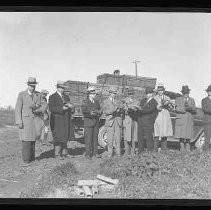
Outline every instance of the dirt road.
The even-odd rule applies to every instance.
[[[32,163],[30,167],[26,168],[21,167],[21,143],[18,138],[18,129],[13,127],[9,127],[0,129],[0,198],[19,198],[21,193],[25,191],[36,183],[40,179],[43,174],[49,171],[56,166],[60,165],[68,161],[70,161],[75,165],[77,170],[83,174],[81,178],[90,179],[94,178],[96,171],[103,159],[89,160],[85,159],[83,154],[84,152],[84,145],[83,140],[73,141],[68,143],[69,153],[74,155],[74,158],[68,158],[64,160],[55,160],[53,157],[53,146],[42,145],[39,141],[36,144],[36,162]]]

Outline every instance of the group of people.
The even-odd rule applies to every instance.
[[[159,146],[163,150],[167,150],[167,141],[168,137],[178,138],[180,143],[180,150],[190,150],[190,142],[194,135],[193,124],[193,115],[196,114],[195,100],[189,96],[190,90],[187,85],[181,87],[182,96],[176,98],[174,105],[169,97],[165,95],[165,88],[163,84],[158,84],[156,89],[149,87],[145,88],[145,97],[140,100],[135,96],[133,88],[129,88],[126,97],[120,100],[117,96],[118,90],[112,86],[109,90],[109,97],[101,103],[97,100],[95,87],[89,86],[87,90],[87,97],[82,103],[82,109],[84,120],[85,157],[89,159],[101,157],[98,151],[98,137],[100,122],[100,117],[104,114],[107,137],[107,144],[108,156],[111,157],[115,154],[119,156],[122,154],[122,138],[124,142],[125,154],[130,155],[134,155],[136,150],[136,141],[138,146],[138,155],[144,151],[158,151]],[[52,133],[55,158],[62,159],[71,156],[68,153],[67,142],[74,139],[74,131],[71,116],[74,111],[74,104],[71,103],[70,98],[64,93],[66,86],[64,82],[58,81],[56,85],[56,92],[49,96],[49,102],[45,97],[50,93],[45,90],[39,92],[35,90],[37,83],[36,78],[29,77],[27,83],[27,89],[19,93],[15,108],[15,115],[16,123],[19,128],[19,136],[22,143],[22,154],[23,166],[27,166],[31,162],[35,160],[35,142],[38,138],[42,138],[45,142],[49,127]],[[205,141],[204,150],[208,149],[211,136],[211,84],[207,89],[208,96],[202,100],[202,109],[204,113],[204,121]],[[169,110],[174,106],[176,112],[175,131],[173,135],[172,122]],[[40,126],[36,126],[38,121],[40,120]],[[43,130],[40,132],[36,129]],[[36,134],[41,133],[41,136]]]

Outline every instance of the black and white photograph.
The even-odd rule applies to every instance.
[[[82,11],[51,12],[43,11],[7,11],[0,14],[0,198],[37,199],[79,199],[83,200],[130,199],[140,200],[149,199],[154,201],[170,199],[179,200],[211,200],[211,55],[211,14],[203,12],[127,11],[120,12]]]

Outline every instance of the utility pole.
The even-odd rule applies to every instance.
[[[140,61],[136,60],[131,63],[135,63],[135,72],[136,78],[138,76],[137,67],[137,63],[142,62]]]

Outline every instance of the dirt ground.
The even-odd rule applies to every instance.
[[[96,170],[98,169],[100,164],[104,159],[106,152],[102,153],[102,158],[98,159],[88,160],[84,158],[84,144],[83,139],[78,139],[75,141],[68,142],[68,146],[69,154],[74,155],[74,157],[71,157],[64,160],[55,160],[53,157],[53,145],[42,145],[41,142],[36,142],[36,161],[32,163],[30,167],[25,168],[21,166],[21,143],[18,138],[18,129],[14,127],[9,127],[5,128],[1,128],[0,131],[0,198],[19,198],[21,193],[25,191],[36,183],[41,177],[45,173],[49,171],[56,166],[60,165],[70,160],[76,167],[76,168],[82,175],[81,179],[91,179],[95,178],[96,174]]]

